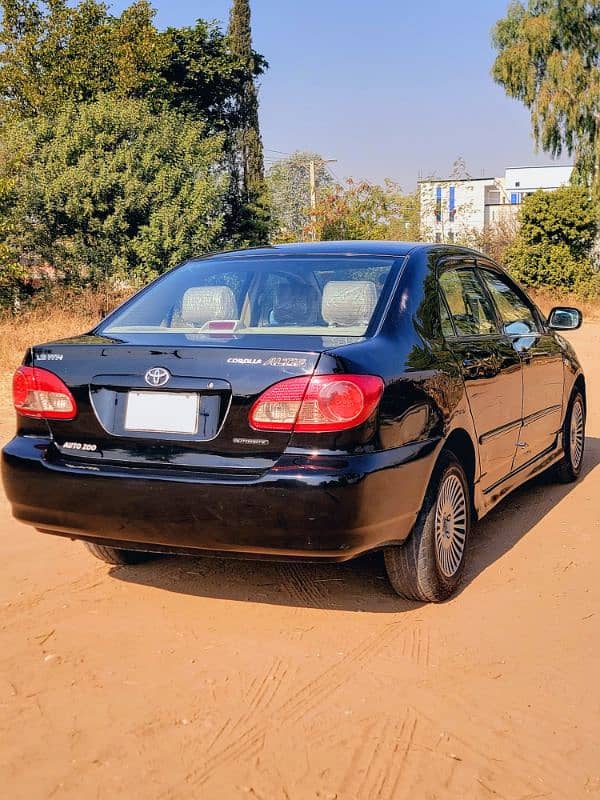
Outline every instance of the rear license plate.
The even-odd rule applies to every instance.
[[[164,433],[197,434],[198,426],[199,394],[193,393],[144,392],[130,391],[128,395],[124,426],[125,430]]]

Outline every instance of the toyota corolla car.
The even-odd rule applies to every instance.
[[[146,287],[85,335],[32,347],[14,377],[13,396],[17,417],[17,434],[2,452],[2,477],[15,517],[41,531],[83,540],[94,555],[112,564],[136,564],[151,553],[232,554],[266,558],[343,561],[375,549],[383,550],[389,579],[399,595],[423,601],[442,601],[456,589],[463,569],[472,520],[483,516],[518,485],[551,466],[561,481],[575,481],[582,469],[586,408],[586,382],[573,348],[558,332],[578,328],[583,318],[576,308],[555,308],[547,319],[501,268],[479,253],[454,246],[377,242],[345,242],[289,245],[224,253],[188,261]]]

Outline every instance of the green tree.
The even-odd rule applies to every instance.
[[[538,191],[524,198],[520,213],[520,228],[514,241],[506,250],[505,263],[515,276],[527,286],[536,287],[547,287],[566,292],[575,292],[581,295],[590,295],[600,293],[600,278],[590,264],[590,251],[599,227],[599,210],[585,187],[565,186],[551,192]]]
[[[325,164],[325,160],[319,154],[306,152],[297,152],[271,165],[266,177],[273,223],[272,240],[276,242],[300,241],[305,235],[311,221],[310,210],[310,185],[309,176],[310,162],[315,161],[315,183],[317,194],[332,186],[333,179]]]
[[[0,137],[0,306],[15,305],[24,289],[28,275],[27,270],[21,259],[21,253],[17,245],[18,234],[22,229],[22,224],[17,215],[13,213],[21,184],[24,163],[27,156],[27,141],[22,130],[14,126],[11,137]]]
[[[249,79],[254,79],[264,71],[267,62],[258,54],[254,53],[250,71],[231,50],[228,37],[213,23],[197,20],[193,27],[169,28],[161,34],[168,45],[168,56],[160,68],[160,95],[170,106],[190,116],[204,120],[214,132],[232,130],[238,121],[233,111],[240,86]]]
[[[229,226],[232,232],[232,238],[240,245],[265,243],[268,239],[270,220],[265,182],[263,149],[258,116],[258,96],[255,78],[266,66],[266,62],[258,57],[252,48],[251,15],[249,0],[233,0],[230,15],[228,38],[231,51],[245,72],[245,77],[240,83],[231,105],[229,115],[230,131],[228,148],[231,178]]]
[[[241,119],[257,119],[256,95],[242,116],[240,98],[247,100],[255,79],[266,67],[265,60],[251,49],[249,40],[233,49],[231,37],[212,24],[199,19],[194,26],[157,31],[153,9],[147,0],[138,0],[115,17],[99,0],[0,0],[0,139],[9,154],[0,162],[0,259],[4,285],[12,282],[32,257],[63,266],[72,280],[80,268],[79,281],[95,278],[102,272],[128,268],[143,272],[142,255],[146,253],[148,274],[162,269],[183,253],[200,252],[205,248],[265,240],[269,220],[263,197],[253,183],[251,192],[241,191],[237,141]],[[90,173],[86,187],[83,171],[88,162],[117,189],[119,169],[131,177],[113,210]],[[15,162],[10,151],[23,139],[28,157]],[[119,149],[114,138],[117,128],[131,126]],[[63,212],[44,188],[49,186],[69,208]],[[14,206],[29,216],[30,228],[24,232]],[[125,142],[141,169],[124,163]],[[153,115],[157,132],[168,144],[161,150],[151,129]],[[144,194],[142,164],[152,165]],[[158,176],[157,154],[165,154],[165,170]],[[199,175],[198,186],[185,182],[183,175]],[[190,206],[181,209],[174,199],[187,196]],[[106,146],[108,163],[102,164],[101,151]],[[62,186],[72,188],[74,197],[67,197]],[[162,247],[158,240],[161,230],[166,237]],[[115,174],[109,178],[105,173],[113,167]],[[185,226],[196,223],[197,233]],[[207,206],[198,205],[204,196]]]
[[[251,15],[249,0],[233,0],[228,33],[231,50],[246,71],[246,79],[241,83],[236,99],[234,114],[235,125],[238,133],[238,152],[241,164],[241,179],[244,199],[251,199],[261,194],[264,188],[264,162],[258,115],[258,95],[253,76],[258,73],[256,55],[252,48]]]
[[[97,284],[110,277],[149,279],[187,257],[214,249],[222,230],[226,181],[222,168],[222,136],[207,137],[202,122],[190,120],[171,110],[154,111],[147,101],[128,99],[116,104],[109,94],[91,103],[67,106],[54,117],[41,116],[6,126],[2,138],[24,142],[26,166],[12,192],[6,218],[12,223],[12,234],[4,240],[12,251],[53,266],[68,282]]]
[[[335,240],[339,239],[362,240],[374,239],[411,241],[418,239],[419,223],[419,205],[416,195],[403,195],[398,185],[389,180],[382,186],[363,181],[358,183],[349,178],[344,186],[337,184],[322,194],[315,211],[316,231],[316,238],[323,240]]]
[[[0,32],[0,119],[15,116],[34,116],[40,113],[53,114],[67,103],[89,102],[106,93],[113,93],[116,98],[145,98],[158,110],[166,105],[206,122],[213,132],[239,128],[239,97],[267,67],[264,58],[253,51],[243,57],[232,49],[229,38],[213,23],[197,20],[194,26],[157,30],[154,24],[155,11],[146,0],[137,0],[117,17],[109,14],[106,5],[95,0],[85,0],[73,6],[62,0],[0,0],[3,17]]]
[[[530,111],[535,139],[544,150],[558,157],[564,150],[575,155],[575,180],[593,187],[596,196],[600,198],[600,3],[596,0],[528,0],[527,6],[522,2],[511,2],[506,17],[498,21],[493,31],[493,41],[498,53],[493,69],[493,78],[503,86],[508,95],[523,102]]]
[[[171,48],[170,41],[156,30],[153,23],[154,11],[146,0],[139,0],[124,10],[120,18],[109,15],[105,5],[94,0],[86,0],[71,8],[65,0],[50,0],[46,3],[33,0],[0,0],[3,17],[0,33],[0,109],[5,120],[9,115],[32,116],[42,113],[52,114],[64,104],[74,102],[87,102],[108,91],[114,92],[118,97],[160,96],[165,94],[166,84],[161,72],[169,58]]]

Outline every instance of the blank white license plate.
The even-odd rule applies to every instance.
[[[190,434],[196,434],[198,427],[199,395],[194,393],[144,392],[130,391],[128,395],[124,426],[126,430],[137,431]]]

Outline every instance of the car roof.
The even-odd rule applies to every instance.
[[[418,242],[359,240],[352,240],[348,241],[335,241],[279,244],[275,245],[227,251],[208,255],[206,258],[219,260],[240,257],[270,256],[351,255],[363,255],[396,257],[403,257],[416,250],[425,250],[437,246],[428,243]],[[464,252],[466,248],[456,248],[459,252]]]

